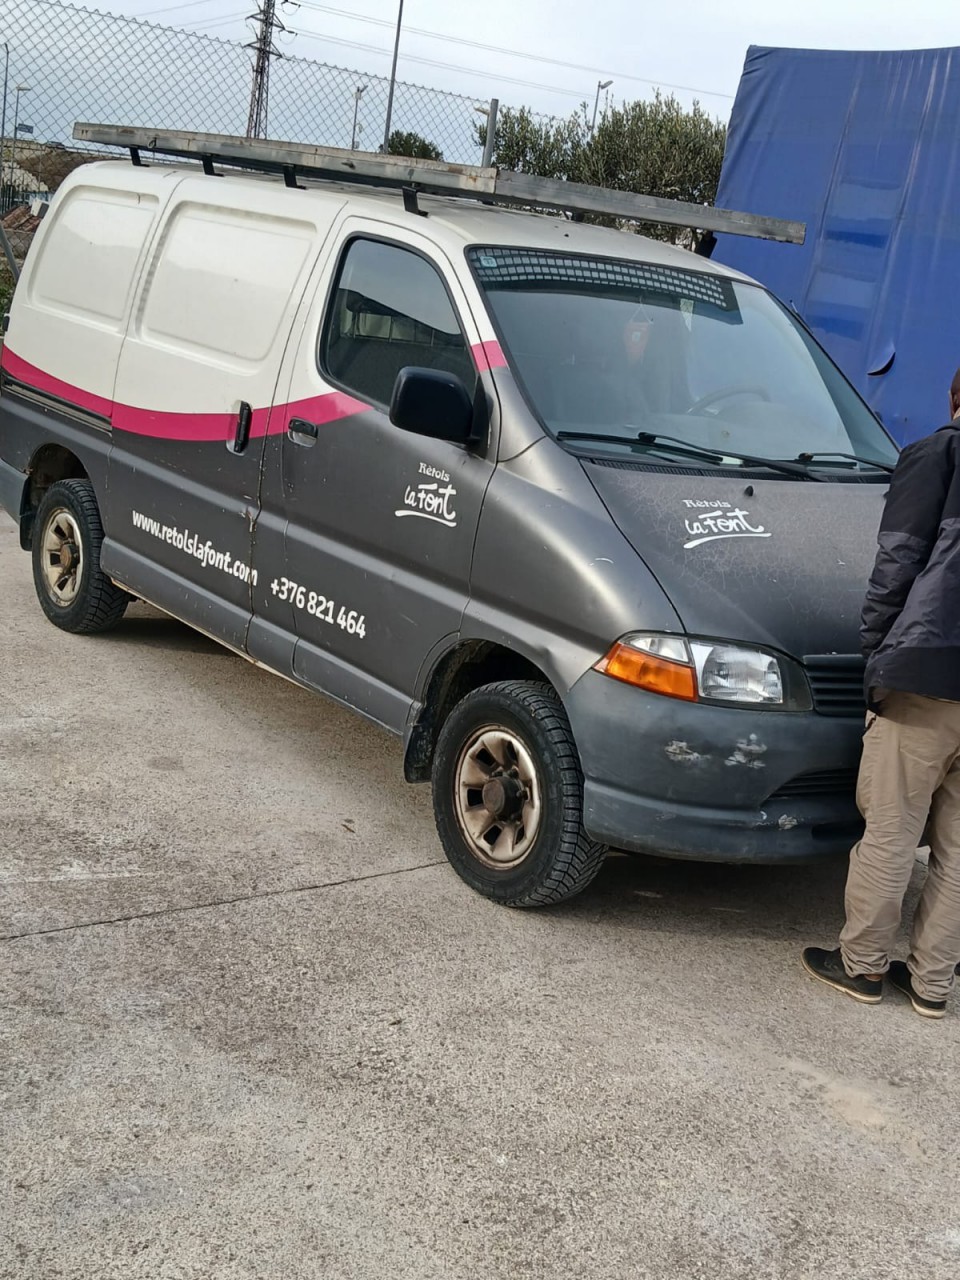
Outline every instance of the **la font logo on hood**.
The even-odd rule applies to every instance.
[[[687,511],[685,522],[687,539],[683,544],[684,549],[692,549],[713,541],[735,538],[770,538],[771,534],[763,525],[751,523],[750,513],[742,508],[733,508],[730,503],[718,501],[687,499],[683,503]]]

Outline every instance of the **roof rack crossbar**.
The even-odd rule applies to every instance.
[[[281,175],[288,185],[296,185],[296,177],[396,188],[415,188],[419,193],[466,197],[492,203],[568,212],[575,215],[597,214],[627,221],[660,224],[802,244],[806,235],[803,223],[519,173],[494,167],[473,166],[285,142],[204,133],[77,122],[72,133],[76,141],[125,148],[138,157],[141,151],[201,161],[205,158],[219,165]]]

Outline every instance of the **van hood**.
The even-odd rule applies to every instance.
[[[780,480],[752,480],[716,475],[666,474],[625,464],[581,460],[583,467],[616,524],[650,569],[673,604],[688,634],[754,643],[797,656],[832,653],[859,654],[859,621],[867,583],[872,568],[886,485]]]

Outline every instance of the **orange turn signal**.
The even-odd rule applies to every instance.
[[[613,678],[646,690],[674,698],[691,701],[698,700],[694,667],[657,656],[617,641],[596,666],[597,670]]]

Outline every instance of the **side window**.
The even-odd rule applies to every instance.
[[[403,367],[416,366],[443,370],[460,376],[472,395],[476,379],[475,369],[455,312],[440,275],[430,263],[412,251],[371,240],[357,239],[348,244],[322,335],[320,357],[322,367],[331,378],[360,397],[386,407],[389,403],[397,375]]]

